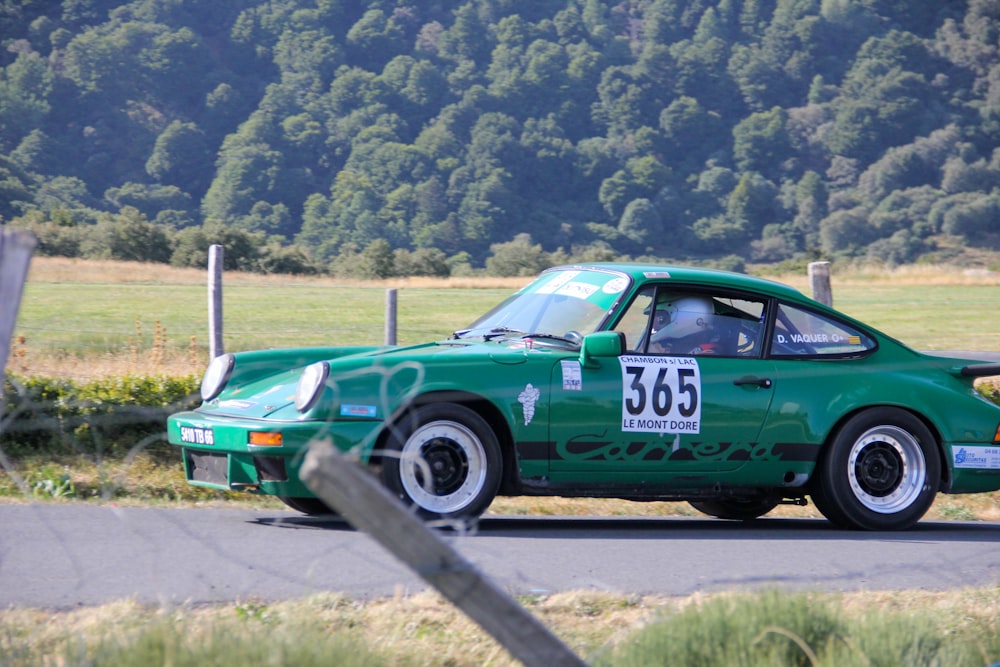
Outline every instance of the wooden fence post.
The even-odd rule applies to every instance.
[[[367,471],[337,451],[329,440],[315,442],[310,446],[300,471],[301,478],[316,495],[337,511],[356,528],[368,533],[396,557],[435,588],[508,650],[512,656],[528,667],[587,667],[584,662],[514,599],[477,571],[474,566],[443,541],[415,515],[409,511]]]
[[[208,302],[209,324],[209,344],[210,360],[224,354],[223,337],[223,309],[222,296],[224,253],[224,246],[216,244],[210,246],[208,257]]]
[[[0,367],[5,372],[10,350],[10,346],[17,319],[24,283],[26,279],[32,254],[37,244],[37,239],[31,232],[22,229],[3,227],[0,230],[0,355],[3,361]],[[3,382],[0,380],[0,399],[3,394]]]
[[[396,345],[397,341],[397,289],[390,288],[386,290],[385,309],[385,332],[384,337],[385,345]]]
[[[808,274],[813,297],[816,301],[832,307],[833,301],[830,277],[830,262],[824,261],[808,263]]]

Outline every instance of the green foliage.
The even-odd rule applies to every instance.
[[[25,4],[0,15],[5,48],[0,55],[0,217],[46,234],[41,252],[197,264],[210,237],[229,236],[240,269],[259,271],[334,269],[377,240],[390,244],[364,271],[371,276],[441,270],[387,255],[433,248],[471,271],[484,266],[494,249],[528,233],[553,258],[600,241],[617,256],[641,254],[703,260],[739,253],[745,260],[793,261],[816,254],[912,261],[932,250],[936,234],[986,249],[1000,243],[989,225],[1000,169],[994,151],[1000,131],[992,95],[1000,56],[995,47],[995,18],[985,0],[961,3],[743,1],[545,2],[377,3],[221,0],[210,3],[66,0]],[[925,194],[904,213],[890,198],[922,187]],[[68,221],[79,230],[52,230],[43,225]]]
[[[4,421],[0,430],[0,442],[7,452],[85,453],[97,457],[116,453],[120,455],[164,437],[166,418],[175,411],[196,407],[198,380],[192,377],[144,376],[109,377],[82,383],[38,376],[23,377],[8,373],[5,379],[3,402]],[[36,491],[52,495],[65,495],[72,492],[61,475],[53,474],[31,481]]]
[[[888,614],[876,609],[859,618],[847,616],[839,610],[832,599],[816,594],[770,590],[757,595],[738,595],[716,598],[671,614],[666,618],[648,625],[595,664],[635,667],[664,664],[664,656],[669,656],[669,664],[679,666],[721,665],[800,666],[805,667],[895,665],[930,666],[939,665],[979,665],[989,662],[985,655],[997,655],[998,638],[980,634],[985,628],[959,633],[948,631],[934,615],[920,611]]]
[[[491,275],[502,276],[533,276],[552,265],[549,257],[543,250],[540,244],[533,244],[530,234],[520,234],[512,241],[508,243],[496,244],[491,248],[492,253],[487,262],[487,270]]]

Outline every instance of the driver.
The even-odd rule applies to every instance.
[[[716,317],[712,300],[704,296],[678,295],[657,303],[652,328],[649,351],[677,354],[719,354],[719,337],[714,327]]]

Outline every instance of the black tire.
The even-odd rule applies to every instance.
[[[856,415],[843,425],[827,444],[814,479],[811,494],[815,505],[828,520],[844,528],[870,530],[905,530],[915,525],[931,506],[939,487],[942,465],[937,445],[931,432],[918,417],[902,409],[884,407],[870,409]]]
[[[707,515],[726,520],[750,521],[766,514],[776,507],[779,503],[778,499],[771,497],[753,497],[751,498],[733,498],[690,501],[689,504],[697,510]]]
[[[310,516],[330,515],[339,516],[339,514],[318,498],[306,498],[296,497],[278,496],[279,499],[290,508]]]
[[[393,427],[385,447],[382,470],[383,483],[404,502],[415,507],[420,515],[429,519],[474,519],[484,512],[493,500],[499,487],[502,469],[502,457],[497,437],[484,419],[471,409],[457,404],[441,403],[421,406],[413,410],[399,423]]]

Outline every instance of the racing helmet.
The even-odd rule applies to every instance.
[[[657,305],[657,311],[665,310],[669,315],[669,322],[655,331],[654,341],[667,338],[676,339],[706,331],[712,327],[714,316],[714,308],[711,298],[696,296],[683,296]]]

